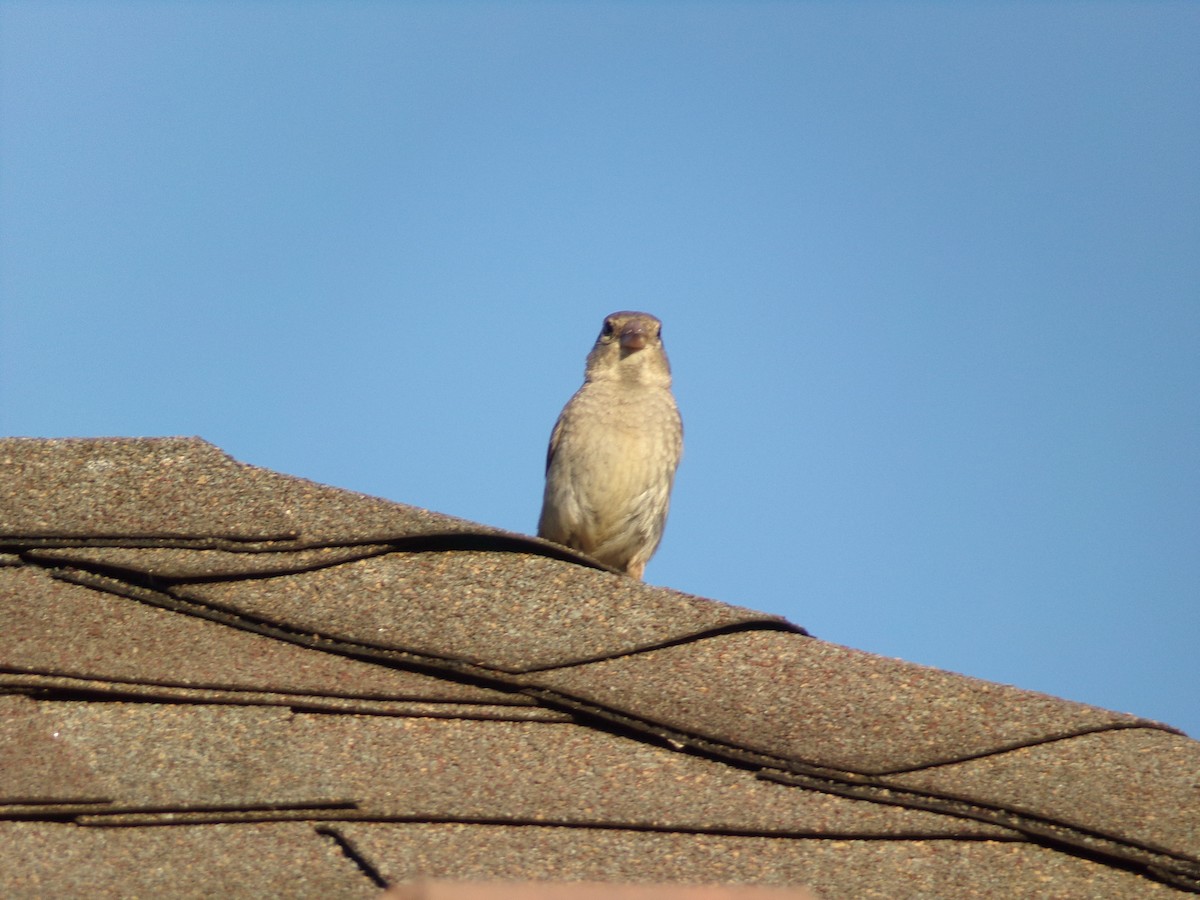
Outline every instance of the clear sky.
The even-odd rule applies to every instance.
[[[831,641],[1162,720],[1200,736],[1200,5],[1194,3],[346,2],[0,2],[0,433],[17,436],[201,435],[247,462],[526,533],[536,528],[547,436],[607,312],[632,307],[662,317],[687,443],[663,547],[646,572],[649,582],[782,614]]]

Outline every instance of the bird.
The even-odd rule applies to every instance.
[[[671,370],[662,340],[662,322],[645,312],[623,311],[608,315],[586,361],[583,384],[564,407],[552,431],[547,454],[543,502],[538,527],[538,536],[571,548],[641,581],[647,562],[657,549],[664,531],[675,474],[682,455],[683,425],[671,388]]]

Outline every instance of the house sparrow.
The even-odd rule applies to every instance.
[[[552,431],[547,457],[545,493],[537,534],[541,537],[571,547],[639,579],[662,538],[674,475],[682,453],[682,423],[671,389],[670,367],[661,339],[661,320],[647,313],[624,311],[609,315],[587,359],[584,383],[563,409]]]

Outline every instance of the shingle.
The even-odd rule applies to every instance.
[[[224,578],[235,579],[267,574],[294,573],[390,552],[394,548],[383,544],[356,544],[303,550],[240,552],[208,549],[202,550],[171,547],[79,547],[33,550],[25,555],[29,560],[50,565],[76,565],[122,570],[156,580],[178,580]]]
[[[262,540],[294,535],[296,521],[276,495],[260,489],[243,476],[244,468],[212,445],[195,439],[37,440],[7,439],[0,442],[0,534],[60,536],[217,536],[239,540]]]
[[[0,666],[10,670],[124,682],[382,699],[513,705],[530,705],[531,701],[522,696],[388,668],[326,654],[58,580],[33,567],[0,569],[0,621],[4,621],[4,636],[0,644]]]
[[[469,720],[285,714],[279,710],[146,704],[54,702],[45,704],[45,718],[64,734],[64,741],[107,788],[113,807],[124,812],[221,809],[227,811],[354,804],[354,811],[335,812],[332,818],[387,817],[422,820],[540,822],[707,831],[858,835],[1018,837],[1006,829],[938,814],[847,799],[755,780],[752,773],[575,725]],[[97,809],[88,821],[109,822],[106,809]]]
[[[1177,891],[1131,873],[1035,845],[988,841],[823,840],[652,833],[602,829],[583,830],[551,827],[510,828],[484,825],[449,825],[340,823],[331,827],[390,882],[410,880],[417,877],[582,880],[685,883],[710,882],[808,886],[826,900],[895,900],[973,897],[1045,897],[1149,900],[1181,897]]]
[[[183,898],[241,897],[336,898],[374,898],[381,890],[343,852],[338,843],[303,823],[152,827],[104,829],[45,822],[0,822],[0,846],[4,847],[3,883],[5,900],[42,900],[47,897],[128,898],[142,897]]]
[[[1103,833],[1119,827],[1125,839],[1167,848],[1195,848],[1192,858],[1200,862],[1200,743],[1158,729],[1133,729],[1089,734],[982,758],[890,777],[891,782],[1040,814]]]
[[[353,697],[346,698],[327,695],[191,688],[106,680],[81,679],[51,675],[0,672],[0,693],[11,692],[26,694],[42,699],[86,699],[92,702],[114,701],[273,706],[284,707],[298,712],[337,713],[352,715],[402,716],[436,718],[489,719],[512,721],[572,722],[573,716],[536,706],[365,699]]]
[[[60,803],[93,803],[108,800],[111,795],[110,788],[55,726],[57,722],[43,714],[41,705],[21,696],[0,696],[0,806]]]
[[[882,773],[932,765],[1089,730],[1136,724],[1140,719],[910,663],[879,657],[814,639],[780,632],[757,631],[713,636],[690,643],[533,675],[526,680],[673,729],[781,758],[853,772]]]
[[[367,543],[371,538],[458,534],[512,536],[505,532],[418,508],[333,488],[237,462],[209,443],[197,438],[124,438],[43,440],[13,438],[0,440],[0,535],[101,539],[123,537],[194,540],[212,538],[244,542],[295,540],[318,543]]]
[[[307,764],[326,774],[326,793],[355,797],[364,813],[430,819],[501,819],[598,825],[612,822],[629,827],[776,833],[883,834],[926,834],[1016,837],[1008,830],[920,811],[886,807],[758,781],[749,772],[573,724],[551,725],[531,723],[406,719],[356,719],[297,716],[293,723],[293,740]]]
[[[75,751],[109,788],[116,806],[183,808],[222,806],[263,808],[275,805],[322,806],[348,799],[330,794],[325,786],[315,782],[293,749],[290,711],[275,708],[108,702],[55,702],[45,704],[45,712]]]
[[[516,672],[625,653],[744,623],[794,629],[780,618],[660,588],[650,588],[630,578],[537,556],[466,551],[394,553],[293,575],[178,586],[174,594],[308,632]]]

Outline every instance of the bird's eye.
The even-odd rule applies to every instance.
[[[613,335],[614,331],[614,323],[610,320],[606,320],[602,330],[602,336],[609,337]]]

